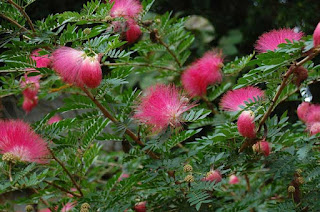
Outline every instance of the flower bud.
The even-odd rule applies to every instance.
[[[191,175],[187,175],[184,180],[184,181],[189,183],[194,182],[194,177]]]
[[[193,171],[193,167],[189,164],[187,164],[183,167],[185,173],[186,172],[192,172]]]
[[[5,153],[4,153],[2,157],[2,160],[7,162],[14,163],[17,161],[17,157],[13,154],[9,152]]]
[[[89,28],[85,28],[83,32],[85,35],[89,35],[91,33],[91,29]]]
[[[90,205],[88,203],[84,203],[81,205],[81,209],[90,209]]]
[[[314,34],[313,32],[313,37],[314,47],[316,47],[320,45],[320,21],[315,29]]]
[[[140,202],[138,203],[134,206],[134,210],[137,212],[146,212],[146,206],[147,202],[145,200],[144,202]]]
[[[295,180],[300,184],[303,184],[304,182],[304,178],[303,177],[299,177]]]
[[[288,192],[290,193],[294,193],[295,191],[295,187],[291,185],[291,186],[288,187]]]
[[[269,155],[271,150],[271,146],[270,143],[263,140],[258,142],[252,146],[254,152],[264,154],[262,155],[267,156]]]
[[[229,184],[238,184],[240,182],[239,178],[235,175],[231,175],[229,178]]]
[[[299,176],[304,172],[300,169],[297,169],[296,172]]]
[[[306,122],[307,120],[307,114],[311,105],[309,102],[304,102],[300,104],[297,109],[297,114],[299,118],[301,121]]]
[[[256,136],[255,126],[254,119],[255,118],[253,112],[251,111],[243,111],[239,117],[238,120],[237,125],[240,136],[241,134],[243,137],[250,138],[255,138]]]
[[[31,205],[27,205],[25,208],[26,212],[33,212],[34,210],[33,206]]]
[[[208,172],[205,178],[202,179],[202,181],[208,181],[215,182],[217,183],[221,181],[222,179],[221,173],[217,170],[213,170],[209,172]]]

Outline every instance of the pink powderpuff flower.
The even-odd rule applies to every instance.
[[[16,160],[26,162],[33,162],[42,164],[47,162],[47,158],[49,155],[49,151],[47,147],[47,143],[38,135],[34,132],[28,124],[22,121],[18,120],[9,120],[5,121],[0,121],[0,154],[10,154],[14,156]]]
[[[218,183],[222,180],[222,176],[220,172],[221,171],[215,170],[211,170],[211,171],[207,173],[206,177],[205,177],[200,180],[205,181],[209,181],[213,182]]]
[[[62,117],[58,115],[56,115],[52,117],[47,121],[49,122],[46,122],[50,125],[54,123],[58,122],[62,120]]]
[[[268,142],[264,140],[263,140],[261,141],[260,141],[253,145],[252,148],[254,152],[263,154],[265,156],[269,156],[269,155],[271,151],[271,144]]]
[[[38,102],[38,98],[36,95],[33,99],[32,97],[31,99],[25,96],[23,102],[22,106],[23,110],[27,113],[31,112],[32,109],[37,106]]]
[[[309,125],[310,125],[316,122],[320,122],[320,105],[316,104],[311,104],[309,108],[308,109],[306,116],[306,124]]]
[[[36,71],[30,71],[30,72],[25,74],[20,83],[20,87],[25,90],[22,92],[24,96],[30,99],[32,99],[36,97],[40,88],[40,81],[41,75],[33,76],[28,77],[28,74],[34,72],[38,72]]]
[[[291,41],[296,40],[300,40],[304,34],[301,32],[295,32],[294,29],[287,28],[283,28],[285,29],[274,30],[265,33],[260,36],[256,43],[255,48],[257,52],[262,53],[269,51],[267,50],[273,51],[277,49],[279,44],[283,43],[287,43],[286,39]]]
[[[79,87],[83,87],[85,85],[90,88],[94,88],[100,85],[102,78],[102,71],[100,65],[100,59],[99,55],[91,56],[86,55],[84,51],[77,50],[69,47],[61,47],[53,52],[53,68],[62,78],[66,82],[75,85]]]
[[[137,25],[134,21],[130,20],[126,23],[128,23],[128,28],[126,32],[126,40],[127,40],[129,44],[131,44],[137,41],[140,37],[142,33],[140,29],[139,25]]]
[[[240,135],[244,136],[242,137],[250,138],[252,139],[256,137],[256,133],[254,119],[255,117],[252,111],[243,111],[239,117],[237,123],[237,127]]]
[[[313,34],[313,39],[314,47],[318,47],[320,44],[320,21],[317,25]]]
[[[114,3],[114,4],[110,12],[110,14],[113,18],[114,17],[135,18],[138,14],[142,12],[142,7],[141,3],[137,0],[110,0],[110,3]]]
[[[32,52],[31,57],[36,63],[36,67],[39,68],[46,68],[50,67],[51,63],[51,57],[50,59],[49,55],[39,55],[39,51],[41,51],[41,49],[37,49]]]
[[[308,126],[308,129],[310,133],[310,135],[314,135],[318,133],[320,133],[320,122],[316,122],[311,124]]]
[[[304,122],[308,121],[307,120],[307,117],[309,110],[311,106],[312,105],[308,102],[304,102],[300,104],[297,109],[297,114],[300,120]]]
[[[235,175],[234,174],[230,176],[229,179],[229,184],[231,184],[231,185],[240,183],[240,182],[239,178]]]
[[[146,212],[146,206],[147,202],[145,200],[144,202],[140,202],[135,205],[134,208],[135,212]]]
[[[208,86],[222,81],[222,73],[220,69],[223,64],[223,59],[220,53],[212,52],[214,51],[209,51],[201,58],[197,61],[192,64],[189,68],[184,71],[181,78],[184,89],[192,96],[202,96],[206,94],[207,88]]]
[[[230,111],[238,111],[242,109],[238,106],[246,106],[245,102],[249,102],[249,98],[250,99],[254,102],[254,98],[264,98],[264,91],[263,91],[256,87],[250,86],[247,87],[229,91],[223,96],[220,102],[220,106],[223,110]]]
[[[147,125],[152,127],[153,132],[161,131],[162,130],[169,126],[176,127],[180,125],[181,121],[181,115],[187,111],[191,108],[195,106],[194,104],[189,104],[189,100],[184,96],[180,94],[177,88],[173,85],[167,85],[159,84],[149,88],[144,92],[145,94],[141,99],[141,103],[137,106],[134,118]]]

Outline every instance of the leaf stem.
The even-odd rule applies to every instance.
[[[70,194],[77,197],[81,197],[81,195],[77,194],[62,187],[52,182],[50,182],[46,180],[44,180],[45,184],[46,182],[47,184],[52,186],[62,191]]]
[[[110,119],[114,124],[119,123],[119,121],[111,115],[111,113],[99,102],[87,88],[83,87],[82,89],[86,94],[100,110],[106,118]],[[132,138],[136,143],[142,147],[146,146],[145,145],[138,137],[138,136],[133,133],[130,129],[126,129],[125,132],[128,136]],[[154,153],[154,152],[150,150],[146,150],[145,152],[152,158],[155,159],[159,159],[159,156]]]
[[[206,96],[201,96],[201,99],[206,103],[208,107],[212,112],[213,114],[217,114],[218,112],[214,109],[214,105],[209,100]]]
[[[30,31],[28,29],[21,25],[16,21],[12,19],[11,18],[6,16],[5,14],[1,13],[0,12],[0,17],[4,18],[5,19],[15,25],[21,29],[25,31]]]
[[[83,196],[83,195],[82,191],[80,187],[75,180],[72,175],[63,163],[63,162],[58,159],[50,148],[47,149],[50,151],[50,152],[53,158],[63,169],[69,177],[70,178],[72,182],[75,186],[79,192],[81,197]]]
[[[101,65],[106,66],[135,66],[148,67],[161,69],[173,71],[176,71],[176,69],[164,66],[160,66],[146,63],[132,63],[123,62],[119,63],[104,63]]]
[[[35,29],[32,22],[30,18],[22,7],[17,4],[11,0],[7,0],[9,4],[13,5],[13,6],[19,10],[21,14],[25,17],[32,31],[35,32]]]

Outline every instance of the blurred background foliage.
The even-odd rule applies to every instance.
[[[224,49],[224,54],[232,57],[250,54],[253,50],[253,45],[259,36],[264,32],[276,28],[289,27],[291,28],[296,27],[307,34],[312,34],[314,28],[320,19],[320,2],[316,0],[216,0],[156,0],[152,8],[153,12],[161,14],[171,10],[175,16],[192,16],[187,25],[187,28],[193,31],[196,36],[196,42],[194,42],[194,49],[195,57],[201,56],[206,51],[214,46]],[[27,11],[33,20],[45,18],[48,14],[52,14],[69,10],[79,11],[87,0],[58,0],[54,1],[38,0],[29,6]]]

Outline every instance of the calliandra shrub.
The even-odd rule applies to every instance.
[[[16,205],[29,210],[59,211],[63,210],[87,212],[92,211],[305,211],[319,211],[320,205],[319,151],[320,111],[317,96],[308,86],[316,87],[320,79],[319,66],[318,25],[313,36],[307,35],[300,40],[302,33],[283,30],[279,32],[272,31],[267,43],[272,45],[269,50],[238,56],[230,56],[227,51],[222,55],[212,43],[218,43],[221,49],[229,48],[234,36],[218,35],[224,42],[214,41],[204,45],[194,32],[186,30],[188,17],[178,17],[169,12],[156,14],[151,0],[137,1],[114,0],[110,1],[88,1],[80,10],[62,12],[34,21],[23,12],[30,4],[25,1],[1,1],[1,29],[6,38],[1,41],[1,82],[0,127],[0,211],[16,211]],[[24,109],[29,111],[41,100],[45,106],[35,118],[18,111],[15,115],[9,102],[23,103]],[[31,124],[13,119],[16,115],[20,119],[29,119]],[[16,195],[14,200],[10,200],[10,194],[24,193],[23,197]],[[234,47],[242,47],[241,42]],[[301,25],[301,31],[306,29]],[[199,31],[201,35],[207,32]]]

